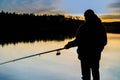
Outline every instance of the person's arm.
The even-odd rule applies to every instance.
[[[76,33],[76,38],[72,41],[68,42],[64,47],[65,49],[69,49],[69,48],[78,46],[78,45],[80,38],[80,33],[81,35],[80,31],[81,33],[80,28],[81,27],[80,25]],[[83,25],[82,24],[82,26],[83,26]]]
[[[69,48],[77,46],[77,40],[75,38],[75,40],[68,42],[64,47],[65,49],[69,49]]]

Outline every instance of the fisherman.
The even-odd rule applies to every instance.
[[[77,46],[78,47],[77,51],[78,55],[78,58],[81,62],[82,78],[84,80],[91,80],[91,74],[92,72],[93,80],[100,80],[99,65],[99,64],[101,57],[101,52],[103,51],[104,47],[107,43],[107,37],[105,29],[101,22],[100,17],[99,19],[97,15],[96,15],[92,9],[89,9],[85,11],[84,15],[85,19],[85,23],[81,26],[80,26],[76,36],[75,40],[74,40],[70,42],[67,43],[69,44],[66,44],[64,48],[69,49],[69,48]]]

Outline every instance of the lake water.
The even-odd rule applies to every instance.
[[[81,80],[81,73],[80,62],[77,57],[76,48],[75,46],[75,48],[71,48],[67,50],[62,50],[60,56],[56,56],[56,52],[52,52],[48,54],[44,54],[40,56],[37,56],[22,60],[6,64],[2,65],[0,65],[0,80]],[[53,41],[43,42],[43,41],[31,43],[25,43],[11,44],[3,46],[0,46],[0,62],[2,62],[18,58],[22,57],[39,53],[43,52],[60,48],[64,47],[64,46],[67,42],[73,40],[71,39],[72,40],[59,41],[61,42]],[[100,64],[101,65],[100,68],[101,80],[120,80],[120,34],[108,34],[108,43],[103,52],[102,51],[102,56]]]

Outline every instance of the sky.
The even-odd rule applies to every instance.
[[[0,0],[0,11],[2,10],[11,12],[26,13],[53,13],[66,14],[79,15],[83,15],[85,10],[89,9],[93,9],[94,10],[96,14],[102,15],[113,15],[113,14],[115,15],[119,13],[120,11],[120,0]],[[112,16],[112,20],[114,18],[116,18],[116,16]],[[118,16],[120,20],[120,16],[118,15],[117,16],[118,19]],[[108,16],[107,17],[103,16],[103,17],[108,18]]]

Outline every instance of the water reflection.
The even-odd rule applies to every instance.
[[[119,72],[120,74],[120,68],[119,70],[120,66],[120,63],[119,65],[120,59],[120,34],[108,34],[108,39],[109,37],[108,44],[105,48],[104,52],[103,52],[101,64],[102,64],[101,68],[101,72],[103,80],[119,80],[120,76]]]
[[[77,60],[76,48],[70,48],[72,49],[60,51],[63,53],[59,56],[56,56],[56,52],[52,52],[52,53],[34,57],[27,59],[0,66],[0,80],[80,80],[81,75],[80,74],[80,66],[78,58]],[[119,65],[120,59],[119,60],[120,54],[120,34],[108,34],[108,39],[109,37],[108,44],[105,48],[102,55],[100,71],[101,73],[101,80],[119,80],[120,76],[120,63]],[[0,46],[0,62],[2,62],[13,59],[29,55],[38,53],[55,49],[63,47],[69,40],[67,40],[58,42],[57,41],[43,42],[25,43],[20,43],[13,45],[14,44],[6,45],[4,47]]]

